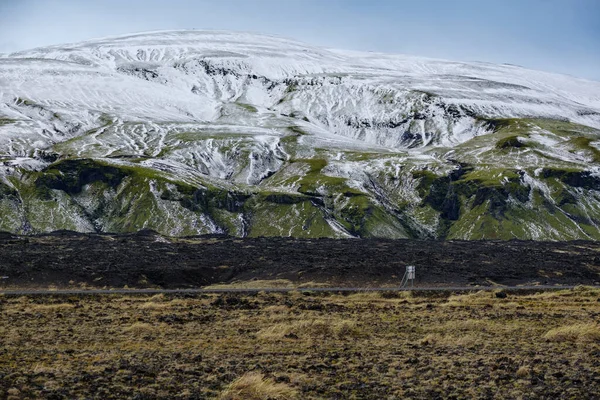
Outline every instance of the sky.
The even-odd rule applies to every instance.
[[[0,54],[53,44],[67,43],[134,32],[179,29],[210,29],[248,31],[279,35],[323,47],[407,54],[461,61],[478,61],[515,64],[529,68],[566,74],[600,81],[600,0],[0,0]]]

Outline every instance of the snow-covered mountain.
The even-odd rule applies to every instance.
[[[176,31],[137,34],[32,50],[0,56],[0,198],[0,229],[27,234],[59,229],[123,232],[149,228],[170,235],[213,233],[248,235],[465,238],[600,239],[600,83],[513,66],[473,62],[465,63],[406,56],[324,49],[277,37],[244,33],[205,31]]]

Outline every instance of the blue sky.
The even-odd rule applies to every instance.
[[[420,55],[462,61],[472,60],[516,64],[535,69],[565,73],[600,81],[600,0],[298,0],[34,0],[0,0],[0,52],[8,52],[46,45],[77,41],[111,35],[150,30],[175,29],[222,29],[261,32],[285,36],[319,46]]]

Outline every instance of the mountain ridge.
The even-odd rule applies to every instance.
[[[134,34],[13,53],[0,59],[0,196],[0,229],[23,234],[63,229],[104,232],[127,232],[149,228],[168,235],[223,233],[240,236],[357,237],[480,239],[484,238],[565,240],[572,239],[600,239],[600,183],[600,83],[517,67],[482,63],[461,63],[417,57],[316,48],[280,37],[222,31],[172,31]]]

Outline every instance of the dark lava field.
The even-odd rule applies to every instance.
[[[417,269],[416,286],[514,285],[525,284],[573,284],[600,285],[600,243],[583,241],[565,242],[503,241],[438,241],[363,239],[358,240],[271,238],[237,238],[214,236],[167,238],[150,231],[144,231],[134,234],[120,235],[65,232],[23,237],[0,232],[0,288],[21,287],[70,287],[195,288],[213,284],[260,280],[287,279],[296,284],[320,283],[333,286],[356,287],[394,286],[398,284],[407,265],[415,265]]]

